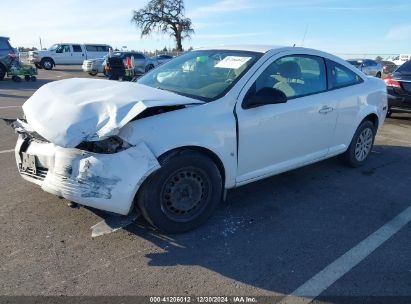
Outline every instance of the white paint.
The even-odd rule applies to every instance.
[[[16,151],[13,149],[9,149],[11,150],[4,150],[0,151],[0,154],[9,153]]]
[[[108,54],[108,49],[110,46],[103,44],[87,44],[92,45],[104,46],[107,48],[99,48],[94,51],[87,51],[86,45],[82,44],[74,44],[81,47],[81,52],[74,52],[73,45],[72,43],[61,43],[53,50],[44,50],[30,51],[29,54],[28,61],[31,63],[36,63],[40,62],[44,58],[52,58],[55,64],[80,64],[86,59],[91,59],[103,57],[103,56]],[[65,46],[64,52],[62,46]],[[57,52],[58,48],[61,52]]]
[[[231,188],[328,158],[345,152],[359,124],[368,114],[375,113],[379,118],[380,126],[384,121],[386,113],[382,109],[387,103],[385,83],[381,80],[368,77],[345,61],[332,55],[311,49],[286,47],[266,51],[261,57],[226,94],[219,99],[209,103],[140,84],[105,80],[73,79],[52,82],[40,88],[23,106],[28,123],[21,132],[30,128],[52,143],[32,143],[28,149],[28,153],[35,155],[46,164],[44,168],[70,166],[76,170],[85,165],[84,157],[71,157],[83,151],[63,147],[76,147],[83,140],[94,141],[115,135],[134,146],[144,143],[146,149],[138,148],[138,154],[146,160],[140,162],[135,160],[131,148],[124,152],[106,156],[95,154],[100,167],[107,161],[107,168],[115,167],[116,177],[128,182],[119,199],[99,199],[75,195],[84,191],[83,186],[75,183],[69,185],[73,191],[65,192],[65,180],[58,174],[49,173],[42,185],[43,189],[57,195],[61,195],[78,203],[123,214],[132,206],[134,195],[141,184],[151,171],[150,163],[161,155],[173,149],[189,146],[201,147],[212,152],[220,159],[225,171],[225,189]],[[241,105],[247,91],[270,64],[284,55],[303,54],[323,57],[336,62],[358,74],[364,80],[360,84],[290,100],[286,103],[263,106],[251,109],[243,109]],[[141,119],[133,120],[139,113],[150,107],[184,105],[185,108]],[[179,74],[189,71],[196,73],[197,69],[190,69],[185,72],[184,68],[168,71],[172,61],[149,73],[146,77],[170,73],[175,80]],[[188,92],[203,94],[206,88],[189,87],[192,75],[186,75],[181,82],[187,85]],[[245,46],[237,49],[264,52],[265,48],[254,48]],[[129,165],[138,173],[137,179],[131,179]],[[328,113],[320,113],[323,107],[334,108]],[[59,153],[55,155],[49,144],[58,147]],[[237,133],[234,111],[237,115],[239,132]],[[98,175],[109,174],[107,169]],[[221,47],[221,49],[236,49],[232,47]],[[239,146],[237,151],[237,134],[239,138]]]
[[[117,134],[122,127],[144,110],[151,107],[173,105],[200,104],[204,102],[131,82],[121,82],[105,80],[75,78],[47,83],[38,90],[24,103],[23,108],[28,123],[39,134],[46,139],[62,147],[74,147],[84,140],[89,141],[103,139]]]
[[[129,213],[136,193],[139,187],[145,179],[149,175],[160,167],[159,163],[143,141],[135,146],[114,154],[102,154],[90,153],[75,149],[68,149],[59,147],[53,144],[37,143],[33,142],[25,152],[30,155],[35,155],[40,166],[48,168],[47,174],[44,180],[34,179],[26,174],[22,173],[23,178],[39,185],[45,191],[82,205],[104,210],[124,215]],[[16,146],[19,150],[23,142],[22,135],[20,135]],[[18,166],[22,161],[17,158]]]
[[[330,286],[362,261],[407,224],[411,221],[411,207],[409,207],[394,218],[343,255],[322,270],[305,283],[299,287],[287,297],[283,299],[280,303],[310,303],[314,298],[318,296]]]

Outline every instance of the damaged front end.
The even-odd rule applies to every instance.
[[[22,177],[41,186],[43,190],[79,204],[125,215],[129,213],[138,189],[148,175],[160,167],[156,157],[143,141],[128,143],[119,136],[120,130],[131,121],[180,109],[190,105],[204,104],[204,102],[165,91],[134,83],[115,82],[106,80],[96,80],[72,78],[48,83],[35,92],[23,105],[25,120],[7,121],[19,135],[15,151],[17,166]]]
[[[145,179],[149,175],[160,167],[156,158],[143,141],[133,146],[116,136],[99,141],[91,142],[83,142],[74,148],[63,148],[49,142],[32,130],[26,122],[21,119],[11,123],[12,126],[19,135],[15,150],[17,165],[19,172],[24,179],[37,184],[45,191],[83,205],[124,215],[129,213],[133,205],[133,201],[139,187]]]

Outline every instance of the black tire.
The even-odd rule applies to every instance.
[[[180,150],[159,160],[161,168],[152,174],[143,184],[137,195],[137,204],[146,220],[153,226],[166,233],[180,233],[191,230],[199,226],[209,218],[218,205],[221,200],[222,194],[222,178],[219,170],[215,163],[205,155],[195,151],[189,150]]]
[[[30,75],[25,75],[24,78],[26,82],[29,82],[31,78]]]
[[[35,63],[36,68],[39,69],[43,69],[42,65],[39,63]]]
[[[4,67],[0,65],[0,81],[3,80],[6,75],[6,71]]]
[[[372,150],[376,133],[375,125],[369,120],[365,120],[359,126],[355,133],[348,149],[345,153],[345,158],[348,165],[352,167],[359,167],[365,164]],[[359,139],[362,135],[363,140]]]
[[[98,72],[94,71],[87,73],[92,76],[96,76]]]
[[[381,72],[378,72],[376,75],[377,78],[381,78],[382,75]]]
[[[51,59],[49,58],[45,58],[41,60],[41,66],[46,70],[52,70],[52,69],[54,65],[54,61]]]

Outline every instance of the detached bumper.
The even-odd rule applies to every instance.
[[[24,179],[37,184],[45,191],[83,205],[124,215],[129,213],[133,205],[134,197],[145,178],[160,167],[158,161],[143,141],[135,146],[114,154],[96,154],[72,148],[62,148],[50,143],[24,140],[20,134],[15,150],[15,154],[18,168],[21,175]],[[27,156],[35,161],[35,167],[27,165]]]

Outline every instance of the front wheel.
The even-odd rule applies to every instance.
[[[51,70],[53,68],[54,64],[52,60],[47,58],[46,58],[41,61],[41,63],[42,67],[46,70]]]
[[[199,226],[207,220],[216,208],[221,199],[222,193],[222,178],[219,170],[215,163],[208,157],[195,151],[189,150],[181,150],[160,160],[161,168],[152,174],[144,183],[137,196],[137,203],[145,219],[153,226],[166,233],[179,233],[191,230]]]
[[[367,160],[372,150],[374,142],[376,131],[374,124],[370,121],[366,120],[359,126],[352,140],[348,149],[345,154],[345,157],[348,164],[353,167],[359,167],[363,165]]]
[[[97,71],[94,71],[87,73],[91,76],[96,76],[98,72]]]

